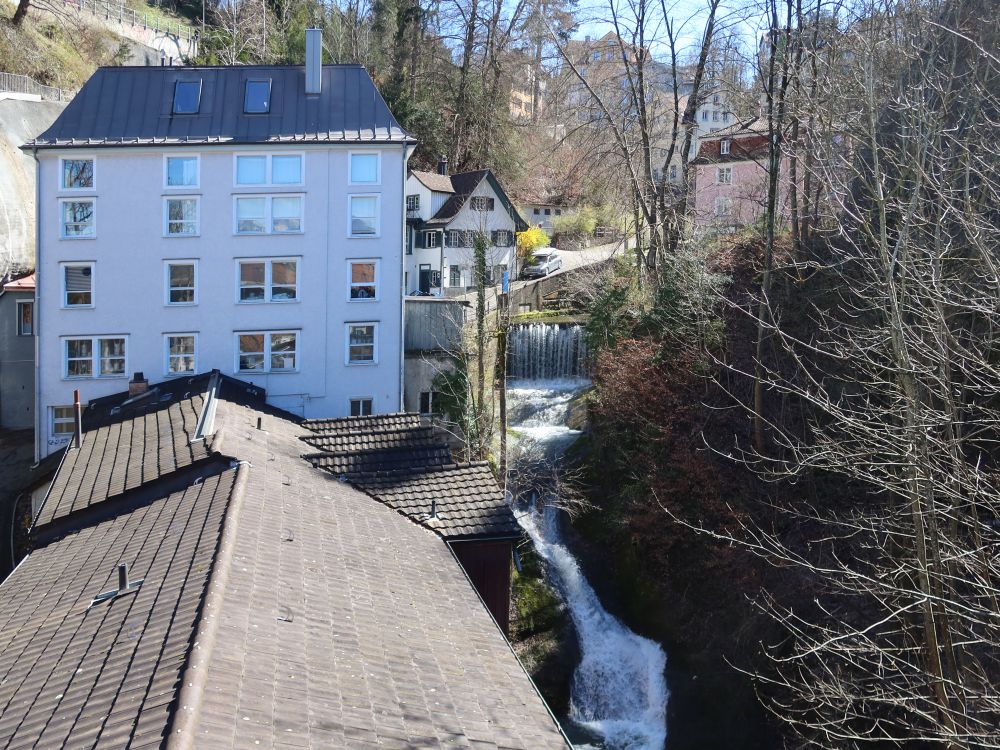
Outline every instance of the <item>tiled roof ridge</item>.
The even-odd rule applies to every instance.
[[[191,750],[196,747],[194,735],[199,723],[200,712],[206,689],[209,666],[222,614],[225,591],[233,565],[233,552],[239,527],[240,514],[249,478],[249,462],[239,461],[236,470],[236,475],[226,510],[220,535],[195,632],[192,637],[180,680],[181,686],[176,698],[176,705],[166,736],[165,750]]]

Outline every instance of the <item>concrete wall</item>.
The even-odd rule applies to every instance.
[[[0,429],[27,429],[32,427],[34,422],[34,372],[35,336],[17,336],[17,300],[33,300],[33,292],[0,292]]]
[[[360,187],[348,185],[349,146],[278,146],[269,152],[304,154],[303,186],[234,187],[234,153],[258,153],[262,151],[221,146],[198,149],[113,148],[90,152],[45,152],[41,159],[42,210],[38,283],[40,347],[40,454],[45,455],[60,444],[49,435],[49,407],[72,403],[72,390],[79,387],[84,401],[125,390],[127,376],[140,370],[153,382],[166,377],[164,333],[197,333],[197,372],[216,368],[267,389],[269,403],[309,418],[347,416],[350,398],[372,398],[375,413],[398,411],[401,401],[402,304],[401,279],[405,155],[403,145],[381,146],[381,185]],[[234,235],[234,196],[283,193],[303,194],[303,231],[298,234],[242,236]],[[237,264],[238,258],[298,258],[298,300],[293,302],[238,303]],[[126,377],[70,379],[63,376],[64,336],[127,335]],[[236,372],[238,331],[295,330],[299,332],[297,371],[255,375]],[[62,308],[60,261],[94,261],[94,307],[84,309]],[[60,239],[59,198],[96,196],[96,238]],[[164,197],[172,194],[200,198],[200,234],[195,237],[164,237]],[[166,306],[164,260],[197,260],[197,305]],[[380,194],[381,234],[375,238],[349,238],[348,194]],[[377,364],[346,365],[347,322],[377,322]],[[95,156],[95,189],[63,192],[58,185],[60,154]],[[184,152],[200,155],[200,183],[198,188],[164,188],[164,157]],[[349,259],[372,259],[378,262],[378,296],[374,300],[349,300]]]
[[[35,163],[30,153],[26,154],[18,149],[22,144],[46,130],[65,107],[65,103],[16,99],[2,99],[0,103],[0,278],[13,266],[27,270],[35,267]]]

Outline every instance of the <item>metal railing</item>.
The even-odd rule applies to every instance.
[[[0,72],[0,92],[9,92],[40,96],[43,100],[64,102],[74,98],[76,92],[41,84],[28,76],[14,73]]]
[[[63,5],[75,8],[81,13],[88,12],[95,17],[102,17],[107,21],[115,21],[121,25],[150,29],[155,33],[162,32],[190,42],[194,37],[194,31],[192,27],[164,20],[155,14],[137,12],[131,8],[125,6],[124,2],[109,2],[105,0],[63,0]]]

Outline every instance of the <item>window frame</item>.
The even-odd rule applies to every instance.
[[[302,351],[301,342],[301,329],[275,329],[257,330],[234,331],[235,355],[234,372],[238,374],[251,375],[291,374],[300,372]],[[240,337],[245,336],[255,336],[260,335],[264,337],[264,368],[259,370],[249,369],[245,370],[240,368],[241,351],[240,346]],[[271,365],[272,351],[272,336],[291,334],[295,336],[295,367],[286,369],[272,369]]]
[[[410,194],[405,196],[405,211],[420,211],[420,193]],[[409,205],[413,199],[413,206]]]
[[[437,249],[441,247],[440,240],[441,234],[435,230],[421,230],[424,234],[423,249]],[[428,237],[434,237],[433,244],[428,244]]]
[[[59,172],[58,177],[59,191],[72,194],[76,194],[91,191],[96,191],[98,186],[97,161],[96,154],[82,154],[74,156],[61,156],[59,159]],[[65,173],[64,163],[68,161],[92,161],[92,185],[89,187],[66,187],[63,182]]]
[[[717,167],[716,172],[716,185],[732,185],[732,166],[728,167]],[[725,174],[726,180],[722,179]]]
[[[60,336],[61,347],[62,380],[102,380],[125,379],[129,378],[129,334],[99,334],[90,336]],[[124,343],[123,366],[121,374],[101,375],[100,371],[102,358],[100,351],[102,340],[121,339]],[[91,371],[89,375],[69,375],[68,343],[71,341],[89,341],[91,345],[90,363]],[[83,358],[73,358],[81,360]]]
[[[418,413],[422,416],[433,416],[437,413],[434,410],[434,400],[435,391],[432,390],[428,391],[420,391],[418,398]],[[428,409],[424,411],[423,404],[425,394],[427,398]]]
[[[96,262],[92,261],[68,261],[59,263],[60,271],[60,284],[61,290],[60,309],[93,309],[96,305]],[[91,300],[89,304],[69,304],[67,299],[68,291],[66,281],[66,269],[70,267],[90,267],[90,290]]]
[[[364,187],[377,186],[381,186],[382,182],[381,161],[381,151],[368,149],[360,150],[348,150],[348,179],[347,181],[349,186],[360,186]],[[352,171],[352,160],[355,155],[362,156],[369,156],[374,155],[376,158],[376,177],[375,181],[363,182],[357,182],[353,180]]]
[[[347,239],[381,239],[381,193],[352,193],[347,196]],[[375,201],[375,232],[372,234],[355,234],[353,231],[353,201],[358,198],[373,198]]]
[[[727,217],[731,215],[732,207],[732,202],[731,198],[724,196],[716,196],[714,204],[714,215],[716,218]]]
[[[469,206],[470,210],[480,212],[494,212],[496,203],[495,198],[490,196],[475,195],[469,197]],[[486,208],[478,208],[476,205],[484,201],[488,202]]]
[[[236,276],[235,299],[237,305],[290,304],[301,302],[300,272],[302,256],[265,256],[263,257],[242,257],[236,258]],[[262,263],[264,267],[264,298],[260,300],[241,300],[241,271],[242,265],[250,263]],[[273,263],[295,263],[295,283],[296,297],[292,299],[273,299]]]
[[[198,304],[199,288],[199,276],[198,259],[168,259],[163,261],[164,267],[164,305],[170,307],[186,307],[193,306]],[[193,301],[187,302],[172,302],[170,299],[170,292],[172,291],[170,275],[170,267],[174,265],[191,265],[193,268]],[[182,287],[178,287],[179,291],[187,288]]]
[[[352,367],[364,367],[377,366],[379,362],[379,337],[378,333],[379,321],[351,321],[344,324],[345,337],[344,341],[345,351],[345,366]],[[373,360],[367,360],[351,361],[351,348],[350,335],[352,327],[360,327],[362,326],[372,326],[373,332],[373,341],[372,346],[373,352]]]
[[[265,188],[288,188],[303,187],[305,183],[305,176],[306,160],[304,151],[273,152],[261,151],[239,151],[233,154],[232,175],[232,182],[235,189],[243,189],[251,191],[251,194]],[[297,156],[300,161],[300,180],[296,183],[287,182],[277,183],[273,182],[273,160],[274,156]],[[263,157],[265,161],[265,181],[261,183],[239,183],[238,178],[238,166],[240,157]]]
[[[75,431],[75,407],[72,405],[54,405],[50,407],[49,431],[50,437],[58,439],[71,439]],[[56,413],[56,409],[65,409],[69,410],[69,416],[57,420]],[[68,431],[56,431],[56,424],[63,424],[71,426]]]
[[[35,335],[34,299],[26,299],[24,300],[17,300],[15,305],[16,317],[16,335],[20,337],[30,337]],[[23,315],[22,310],[26,307],[31,307],[31,330],[27,333],[24,332],[23,323]]]
[[[348,269],[347,300],[350,303],[364,303],[377,302],[381,300],[380,293],[381,289],[380,280],[380,264],[378,258],[350,258],[346,260]],[[353,281],[353,264],[370,264],[374,266],[374,279],[375,295],[371,298],[356,298],[351,295],[355,285]],[[360,287],[365,284],[359,284]]]
[[[81,240],[92,240],[97,238],[97,198],[92,196],[90,197],[72,197],[59,199],[59,238],[62,240],[68,240],[72,241]],[[90,234],[82,235],[68,235],[66,232],[66,226],[64,206],[69,203],[88,203],[92,204],[92,217],[91,222],[92,230]]]
[[[198,372],[198,332],[169,332],[163,334],[164,362],[164,376],[169,378],[182,377],[188,377]],[[170,338],[191,337],[193,340],[193,351],[191,355],[193,362],[193,367],[191,371],[175,372],[170,371],[170,363],[173,356],[181,357],[190,355],[172,355],[170,351]]]
[[[180,190],[200,189],[201,157],[201,153],[191,154],[182,153],[178,154],[165,154],[163,158],[163,189],[171,191]],[[168,181],[169,179],[169,163],[170,159],[191,159],[192,157],[195,161],[196,165],[195,183],[191,185],[170,185]]]
[[[252,115],[266,115],[270,114],[272,99],[273,83],[271,78],[257,77],[247,77],[244,82],[243,114]],[[265,109],[252,111],[247,108],[247,99],[251,83],[266,83],[268,88],[267,93],[267,105]]]
[[[720,142],[720,155],[724,156],[731,154],[731,139],[723,138]]]
[[[200,222],[201,218],[200,195],[170,194],[163,197],[163,222],[162,227],[163,237],[171,239],[194,238],[200,237]],[[169,217],[169,207],[171,201],[183,201],[185,200],[193,200],[195,204],[195,209],[196,215],[193,221],[194,225],[194,231],[190,233],[171,233],[169,230],[172,221]],[[190,223],[189,219],[177,220],[172,223]]]
[[[171,116],[177,115],[188,116],[192,116],[200,114],[201,95],[203,92],[203,82],[200,78],[196,80],[175,80],[171,104]],[[176,107],[178,85],[197,84],[198,88],[196,102],[196,108],[192,111],[178,112]]]
[[[233,236],[277,236],[300,235],[305,233],[305,194],[300,192],[256,193],[233,193],[233,223],[232,228]],[[273,231],[273,198],[298,198],[300,202],[300,214],[299,218],[300,229],[292,231]],[[261,232],[239,231],[239,219],[238,210],[239,200],[260,199],[264,200],[264,214],[263,218],[265,229]]]
[[[348,413],[350,417],[361,416],[370,416],[374,414],[374,397],[370,396],[354,396],[348,398]],[[359,406],[359,414],[355,415],[353,412],[354,402],[358,402]],[[366,401],[368,405],[368,412],[364,413],[364,405]]]

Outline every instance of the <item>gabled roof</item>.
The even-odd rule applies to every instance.
[[[304,70],[303,66],[137,67],[99,67],[51,126],[24,148],[166,145],[373,142],[413,142],[394,118],[365,69],[357,65],[323,65],[323,93],[308,97],[304,92]],[[244,114],[245,82],[251,79],[271,80],[270,111],[265,114]],[[196,114],[173,114],[173,99],[176,82],[201,81],[199,110]]]
[[[451,193],[455,192],[450,176],[428,171],[411,170],[411,174],[428,189],[434,192]]]
[[[266,406],[260,389],[215,374],[195,377],[172,403],[182,405],[204,393],[214,456],[192,468],[174,469],[162,446],[177,445],[176,434],[143,429],[150,419],[190,424],[167,408],[144,411],[124,395],[96,402],[83,445],[113,425],[129,436],[129,462],[145,466],[165,461],[135,492],[104,496],[88,513],[66,515],[60,536],[46,524],[50,539],[32,552],[0,587],[0,746],[145,748],[173,746],[216,748],[478,747],[530,750],[568,749],[568,743],[445,542],[419,523],[300,458],[304,425],[293,416]],[[112,473],[120,447],[91,453],[90,469],[97,477]],[[143,583],[97,603],[96,595],[118,590],[116,567],[122,561],[130,565],[129,581]],[[333,433],[359,434],[358,425],[337,419]],[[169,392],[179,380],[150,389]],[[78,471],[65,461],[61,471]]]
[[[473,193],[483,181],[487,180],[501,204],[515,222],[516,231],[525,231],[528,226],[506,194],[490,170],[476,170],[467,172],[445,175],[429,172],[411,171],[411,174],[429,189],[435,192],[450,194],[435,214],[424,223],[428,226],[446,226],[461,210]]]
[[[768,134],[768,128],[767,121],[762,118],[754,117],[747,120],[737,122],[732,125],[726,127],[700,136],[701,141],[728,138],[751,137],[757,137]]]
[[[8,282],[3,285],[3,292],[31,292],[35,291],[36,285],[36,277],[34,272],[30,274]]]

